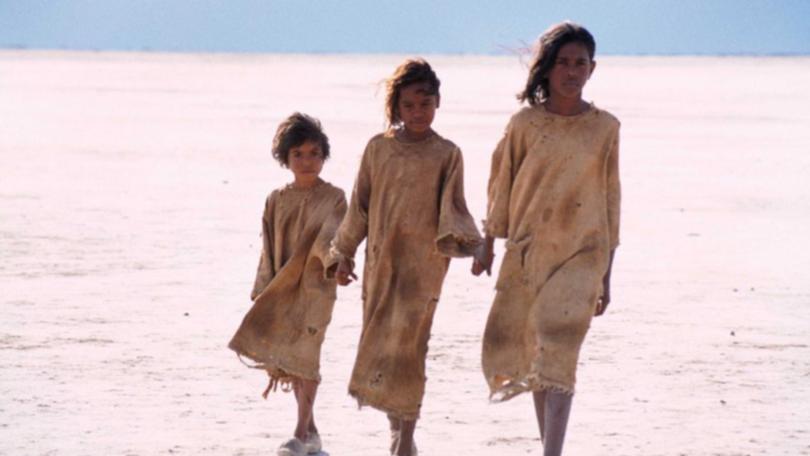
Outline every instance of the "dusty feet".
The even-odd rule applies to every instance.
[[[399,449],[401,437],[401,433],[399,430],[395,430],[391,429],[391,436],[390,453],[392,456],[396,456],[400,455]],[[415,441],[412,441],[411,450],[409,456],[418,456],[418,450]]]
[[[303,442],[297,438],[292,438],[280,446],[277,452],[277,456],[306,456],[307,452]]]
[[[320,436],[317,432],[310,432],[307,438],[304,442],[304,446],[307,454],[316,454],[320,452],[322,448],[322,444]]]

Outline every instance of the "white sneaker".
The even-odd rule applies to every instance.
[[[280,446],[277,452],[277,456],[306,456],[307,452],[303,442],[297,438],[292,438]]]
[[[322,444],[321,439],[318,433],[310,433],[307,439],[304,443],[305,450],[307,454],[316,454],[320,452],[322,448]]]

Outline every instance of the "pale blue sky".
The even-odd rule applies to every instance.
[[[163,0],[0,0],[0,48],[18,47],[56,49],[72,49],[255,52],[454,53],[487,54],[517,48],[535,39],[548,25],[567,18],[583,24],[595,34],[600,54],[810,54],[810,0],[638,0],[546,1],[422,0],[400,1],[376,0]]]

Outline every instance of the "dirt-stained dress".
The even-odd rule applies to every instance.
[[[358,245],[367,237],[362,289],[363,299],[363,327],[348,392],[362,405],[369,405],[400,419],[418,419],[425,386],[425,361],[433,316],[451,257],[471,256],[482,240],[464,199],[462,154],[456,145],[436,134],[416,143],[402,142],[390,131],[370,139],[364,153],[347,214],[333,241],[334,262],[342,257],[353,259]]]
[[[332,238],[348,206],[343,191],[319,179],[313,188],[299,189],[290,185],[272,192],[267,198],[262,221],[263,233],[263,247],[251,298],[255,301],[229,344],[229,348],[257,363],[256,367],[267,370],[272,380],[288,380],[292,377],[320,381],[319,367],[320,351],[327,326],[331,319],[336,293],[336,281],[326,277],[324,266]]]
[[[541,106],[525,108],[513,116],[493,155],[488,192],[488,213],[484,231],[491,236],[506,239],[506,249],[496,286],[496,295],[485,330],[482,357],[483,371],[494,400],[506,400],[522,392],[546,389],[573,394],[578,356],[601,293],[603,278],[609,264],[610,253],[619,243],[620,187],[618,169],[619,121],[609,113],[593,106],[579,115],[567,117],[550,113]]]

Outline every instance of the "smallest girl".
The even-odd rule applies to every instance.
[[[294,176],[293,182],[273,191],[266,199],[262,221],[263,245],[251,299],[255,301],[229,345],[240,357],[246,357],[258,363],[252,367],[266,370],[270,378],[264,397],[281,383],[283,391],[294,391],[298,406],[298,416],[293,438],[284,443],[277,451],[278,456],[300,456],[321,451],[321,442],[314,419],[313,406],[320,380],[319,367],[320,351],[336,298],[336,281],[326,278],[323,265],[336,229],[342,219],[347,207],[343,191],[320,179],[319,175],[325,160],[329,157],[329,142],[318,120],[296,112],[280,124],[274,137],[272,153],[281,166],[289,168]]]

